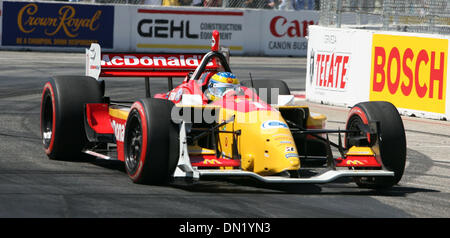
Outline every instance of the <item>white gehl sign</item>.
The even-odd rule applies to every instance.
[[[319,102],[333,105],[350,106],[362,101],[388,101],[394,104],[402,114],[439,119],[450,118],[450,106],[448,92],[450,92],[448,63],[449,36],[424,34],[375,31],[331,28],[316,26],[311,26],[308,50],[308,63],[306,86],[306,98],[311,101]]]
[[[242,53],[245,32],[244,25],[244,12],[218,9],[214,10],[204,9],[200,10],[189,8],[150,8],[138,7],[132,9],[134,21],[132,23],[132,30],[131,34],[135,36],[131,41],[132,50],[139,52],[204,52],[211,48],[210,43],[211,35],[213,30],[220,30],[221,44],[229,48],[231,52]]]

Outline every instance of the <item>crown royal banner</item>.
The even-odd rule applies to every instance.
[[[105,48],[113,48],[114,6],[79,4],[43,3],[37,2],[3,2],[3,20],[2,25],[4,34],[2,36],[2,45],[15,46],[35,46],[68,47],[86,47],[93,43],[99,43]]]

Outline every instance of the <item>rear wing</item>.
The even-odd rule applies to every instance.
[[[119,53],[101,53],[100,45],[93,43],[89,49],[86,49],[86,75],[97,79],[100,77],[185,77],[187,73],[196,69],[201,63],[203,56],[199,54],[153,54]],[[216,61],[213,60],[206,65],[206,70],[217,70],[218,66]]]
[[[157,54],[135,53],[102,53],[100,45],[94,42],[86,52],[86,76],[90,76],[99,79],[99,77],[163,77],[185,77],[189,72],[197,69],[205,55],[199,54]],[[216,30],[213,35],[211,51],[215,52],[219,52],[219,34]],[[204,66],[204,70],[210,71],[219,69],[220,65],[215,58],[213,59]],[[229,52],[226,48],[222,50],[228,62]]]

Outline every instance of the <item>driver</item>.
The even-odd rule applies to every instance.
[[[206,92],[206,95],[209,100],[213,101],[217,100],[221,98],[227,93],[231,91],[233,91],[237,93],[240,91],[240,83],[238,79],[237,79],[235,75],[229,72],[219,72],[215,74],[214,74],[209,81],[208,86],[208,88]]]

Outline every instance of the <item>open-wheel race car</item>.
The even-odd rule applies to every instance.
[[[357,103],[349,112],[345,129],[324,129],[326,116],[312,113],[306,105],[296,105],[286,83],[281,80],[245,80],[212,101],[207,95],[213,78],[221,72],[231,74],[227,56],[219,50],[219,33],[214,30],[211,51],[204,55],[194,54],[135,54],[102,53],[99,44],[92,44],[90,49],[86,50],[86,76],[59,76],[51,78],[44,86],[42,95],[40,125],[44,149],[50,159],[77,159],[83,153],[97,158],[123,161],[127,173],[134,183],[164,184],[175,178],[187,178],[195,180],[209,176],[240,177],[250,177],[268,183],[327,183],[342,177],[352,177],[359,186],[371,188],[385,188],[397,184],[403,175],[406,159],[406,140],[402,120],[397,110],[391,103],[378,101]],[[136,101],[117,101],[105,96],[105,77],[141,77],[145,79],[145,97]],[[150,78],[168,77],[168,93],[150,95]],[[181,77],[185,80],[174,88],[171,80],[175,77]],[[329,136],[332,132],[338,135],[337,143],[330,141]]]

